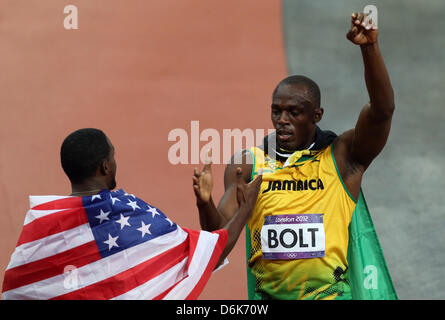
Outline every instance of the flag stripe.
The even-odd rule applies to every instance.
[[[27,213],[25,218],[24,225],[26,225],[35,220],[36,219],[61,211],[60,209],[54,210],[38,210],[30,209]]]
[[[198,236],[196,248],[189,264],[188,277],[176,285],[164,298],[165,300],[178,299],[183,299],[188,296],[192,299],[196,298],[201,292],[222,252],[221,247],[224,248],[227,241],[227,233],[224,229],[213,233],[202,231],[186,230],[192,238]],[[195,286],[202,280],[201,286],[194,291]],[[213,263],[213,266],[209,265]]]
[[[199,231],[195,232],[192,231],[187,229],[184,229],[189,235],[191,246],[190,244],[189,251],[189,256],[192,257],[193,257],[197,246],[199,241],[199,237],[201,233]],[[187,263],[187,267],[190,268],[190,265],[193,260],[194,259],[189,259]]]
[[[215,232],[219,234],[218,242],[217,242],[213,251],[209,262],[203,274],[190,293],[186,298],[188,300],[192,300],[197,299],[200,294],[203,290],[205,285],[209,279],[219,260],[224,249],[228,239],[228,235],[226,230],[222,229]]]
[[[63,273],[66,266],[71,265],[77,268],[98,260],[101,258],[94,240],[74,248],[52,256],[32,262],[10,269],[6,270],[5,275],[5,280],[3,284],[3,291],[7,291],[13,289],[38,281],[58,275]]]
[[[153,300],[164,300],[165,296],[167,296],[170,292],[172,290],[180,283],[186,279],[188,278],[186,277],[185,277],[181,279],[168,288],[166,291],[153,298]],[[189,258],[188,260],[190,260]]]
[[[54,298],[54,299],[67,300],[89,299],[94,300],[101,299],[110,299],[115,297],[135,288],[139,285],[147,281],[164,272],[188,256],[187,252],[188,242],[184,240],[184,242],[175,247],[152,258],[132,268],[130,268],[116,275],[83,288]]]
[[[22,232],[18,241],[17,246],[46,237],[50,235],[59,233],[79,226],[88,222],[88,218],[84,208],[80,207],[81,208],[69,209],[60,211],[34,220],[24,226]]]
[[[94,241],[94,237],[88,223],[86,223],[78,227],[56,234],[32,242],[28,242],[17,247],[16,248],[12,255],[10,263],[7,268],[7,270],[17,267],[21,265],[49,257],[79,246],[91,241]]]
[[[31,209],[36,210],[51,210],[64,209],[77,208],[82,207],[82,197],[60,196],[29,196]]]
[[[117,299],[148,299],[161,300],[166,296],[178,285],[183,281],[187,281],[188,277],[184,278],[174,274],[172,269],[168,270],[168,271],[121,296]],[[224,229],[214,232],[219,234],[217,245],[214,249],[210,246],[209,247],[209,242],[201,242],[206,244],[208,250],[213,249],[213,252],[211,260],[205,271],[205,275],[198,281],[198,288],[192,291],[189,299],[199,296],[215,267],[219,259],[227,241],[227,233]],[[186,230],[189,234],[189,241],[190,245],[189,250],[189,257],[193,257],[197,246],[199,237],[202,232]],[[189,258],[185,267],[189,268],[190,262],[194,258]],[[195,263],[200,259],[195,258]],[[169,288],[166,291],[165,288]]]
[[[188,256],[181,261],[172,267],[161,274],[133,289],[112,299],[121,300],[139,300],[160,299],[170,290],[165,288],[171,288],[180,281],[186,277],[186,269],[188,258]]]
[[[194,286],[199,280],[209,260],[214,247],[217,241],[218,235],[203,231],[186,230],[189,234],[190,238],[197,242],[193,255],[188,263],[188,277],[176,285],[163,299],[170,300],[182,299],[188,295]],[[201,250],[205,248],[208,250]]]
[[[71,292],[116,275],[145,261],[154,257],[160,253],[176,246],[185,241],[187,237],[187,233],[179,227],[171,232],[160,236],[151,240],[129,248],[125,250],[101,259],[79,268],[76,271],[78,283],[78,287],[67,288],[64,284],[65,275],[63,274],[4,292],[2,296],[11,299],[23,299],[24,296],[28,299],[49,299]]]

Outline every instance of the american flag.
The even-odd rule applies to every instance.
[[[212,232],[188,230],[174,223],[159,209],[120,189],[116,191],[103,190],[97,195],[80,197],[64,196],[30,196],[30,209],[27,213],[22,231],[5,273],[2,291],[2,299],[132,299],[196,299],[202,291],[218,261],[227,241],[227,233],[224,229]]]

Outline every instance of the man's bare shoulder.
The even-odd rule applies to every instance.
[[[333,142],[334,153],[335,152],[341,151],[341,153],[343,153],[347,152],[348,147],[352,144],[354,136],[355,129],[350,129],[337,136]]]
[[[356,162],[351,155],[351,149],[354,139],[355,129],[351,129],[346,131],[340,135],[334,140],[333,145],[333,152],[337,166],[344,177],[345,177],[351,174],[363,174],[365,168],[361,165]]]

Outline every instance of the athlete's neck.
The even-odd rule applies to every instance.
[[[100,191],[105,189],[109,189],[105,181],[98,179],[94,179],[94,178],[81,183],[71,183],[72,191],[71,195],[74,196],[86,196],[98,194]]]

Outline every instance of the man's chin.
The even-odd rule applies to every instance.
[[[283,140],[277,139],[278,145],[278,149],[283,149],[289,151],[294,151],[296,148],[295,143],[291,141],[287,140],[281,141]]]

